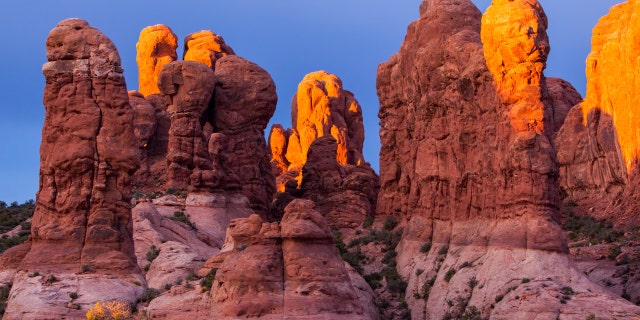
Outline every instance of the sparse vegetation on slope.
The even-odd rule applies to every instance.
[[[4,236],[0,237],[0,254],[9,248],[22,243],[26,241],[30,233],[31,225],[27,220],[32,217],[35,207],[35,203],[33,200],[29,200],[21,204],[14,202],[9,205],[4,201],[0,201],[0,233],[6,233],[21,224],[22,230],[17,235],[9,237],[10,236]]]

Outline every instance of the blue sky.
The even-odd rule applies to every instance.
[[[366,135],[364,156],[377,171],[379,146],[375,78],[377,65],[399,50],[409,23],[417,18],[420,0],[383,1],[379,0],[320,1],[302,0],[287,0],[189,1],[187,5],[178,5],[176,1],[158,1],[14,0],[4,5],[0,15],[0,42],[3,46],[0,56],[0,131],[0,200],[21,202],[34,198],[38,188],[39,148],[44,109],[42,102],[44,83],[40,68],[45,61],[45,40],[50,30],[62,19],[73,17],[83,18],[111,38],[119,49],[129,89],[137,89],[137,67],[135,63],[135,46],[140,30],[146,26],[161,23],[170,26],[180,39],[180,45],[187,34],[207,28],[223,36],[236,53],[255,62],[267,70],[275,80],[279,97],[278,107],[272,122],[290,126],[290,102],[298,83],[306,73],[322,69],[342,77],[344,88],[353,92],[363,108]],[[584,93],[584,61],[590,49],[591,30],[599,18],[614,4],[622,0],[540,0],[550,20],[551,53],[546,75],[563,77]],[[473,0],[482,11],[490,4],[490,0]]]

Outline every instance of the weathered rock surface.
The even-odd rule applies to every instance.
[[[536,1],[520,0],[495,0],[483,17],[469,0],[431,0],[422,2],[420,19],[411,24],[400,52],[379,67],[377,85],[381,105],[379,114],[381,121],[381,188],[378,204],[378,214],[395,216],[401,219],[402,239],[396,249],[398,271],[408,282],[406,296],[413,319],[439,319],[447,316],[460,317],[476,308],[480,315],[497,319],[536,317],[547,318],[584,318],[592,312],[601,317],[631,318],[639,314],[640,309],[618,298],[613,297],[604,289],[588,281],[570,260],[566,243],[557,222],[559,201],[558,170],[552,138],[554,129],[551,106],[558,100],[550,96],[542,73],[549,50],[544,12]],[[565,306],[558,292],[566,286],[579,293]]]
[[[578,91],[568,82],[559,78],[546,78],[545,82],[550,100],[551,108],[547,109],[550,113],[545,114],[545,117],[549,119],[552,126],[551,129],[555,136],[562,126],[570,110],[576,105],[582,101],[582,97]]]
[[[331,136],[324,136],[314,140],[309,149],[307,160],[302,170],[302,180],[301,189],[303,198],[313,200],[316,205],[317,210],[323,214],[332,228],[338,228],[349,234],[364,222],[368,218],[372,219],[375,213],[375,205],[379,187],[379,180],[374,171],[368,166],[348,165],[339,165],[336,156],[339,146],[335,139]]]
[[[177,55],[176,50],[178,46],[178,40],[176,36],[169,27],[161,24],[147,27],[141,31],[138,42],[136,45],[137,55],[136,60],[138,65],[139,75],[139,90],[142,95],[147,96],[160,93],[158,86],[158,79],[164,65],[177,60]]]
[[[638,225],[637,218],[640,214],[634,196],[638,187],[637,164],[640,151],[640,141],[638,133],[640,122],[637,101],[637,92],[639,87],[637,57],[640,52],[636,46],[630,45],[639,34],[634,26],[639,24],[640,2],[630,1],[615,6],[601,19],[593,30],[592,51],[587,59],[587,92],[585,100],[572,109],[566,122],[556,140],[561,171],[561,184],[567,195],[584,211],[599,218],[606,218],[614,222],[618,227],[625,228]]]
[[[301,183],[301,168],[306,163],[308,150],[314,140],[324,136],[332,136],[337,141],[338,147],[336,154],[336,159],[339,164],[364,165],[365,163],[362,153],[364,138],[364,129],[362,119],[362,109],[352,93],[343,89],[341,80],[336,76],[323,71],[316,71],[306,75],[300,83],[297,91],[292,101],[292,121],[293,129],[286,131],[286,143],[281,143],[285,132],[281,125],[273,125],[270,136],[275,139],[270,146],[274,171],[283,177],[278,181],[278,191],[284,191],[284,186],[292,175]]]
[[[637,165],[640,154],[640,114],[638,105],[640,84],[640,69],[637,63],[637,58],[640,53],[640,48],[635,44],[640,32],[637,27],[640,23],[640,3],[632,0],[614,6],[607,15],[601,18],[593,31],[592,46],[592,51],[587,58],[587,91],[582,112],[587,116],[593,108],[598,109],[611,116],[616,133],[624,163],[629,173]]]
[[[295,200],[287,207],[281,224],[273,223],[264,223],[257,215],[233,221],[229,231],[234,246],[232,250],[226,254],[217,271],[211,294],[214,315],[222,319],[231,319],[239,317],[259,317],[263,319],[330,319],[338,317],[342,319],[377,319],[377,311],[372,301],[372,294],[367,288],[357,287],[351,282],[350,277],[360,277],[351,269],[346,267],[332,243],[331,231],[322,214],[315,210],[311,201],[305,200]],[[358,299],[364,295],[369,304],[364,304]]]
[[[193,33],[187,36],[184,41],[184,51],[183,60],[200,62],[212,68],[215,68],[215,62],[220,58],[227,55],[235,55],[235,54],[231,47],[227,45],[222,37],[208,30],[201,30],[201,31]]]
[[[212,169],[210,156],[207,149],[207,138],[203,132],[200,120],[207,110],[213,91],[214,81],[214,75],[211,69],[200,63],[189,61],[181,61],[167,64],[163,69],[158,82],[162,94],[171,100],[166,110],[172,122],[169,131],[167,162],[167,187],[184,190],[191,186],[195,188],[200,187],[201,183],[197,176],[200,171]]]
[[[130,105],[118,53],[112,42],[100,32],[81,19],[69,19],[61,22],[51,31],[47,40],[47,62],[43,67],[46,83],[43,101],[46,111],[41,148],[40,184],[32,224],[30,248],[18,266],[5,317],[11,319],[77,318],[83,316],[83,311],[68,308],[68,292],[77,291],[80,297],[76,302],[82,309],[98,300],[117,298],[133,303],[143,288],[132,283],[145,283],[135,260],[132,233],[131,206],[131,177],[138,167],[138,143],[133,128],[134,114]],[[91,274],[80,273],[81,269],[91,269]],[[42,277],[28,277],[37,271]]]
[[[228,137],[229,169],[237,174],[241,185],[243,194],[249,199],[252,208],[256,213],[266,216],[275,190],[275,181],[269,161],[269,153],[264,135],[264,129],[275,111],[277,96],[273,80],[265,70],[250,61],[234,55],[228,55],[217,60],[215,68],[215,82],[214,105],[210,119],[216,132],[222,133]]]

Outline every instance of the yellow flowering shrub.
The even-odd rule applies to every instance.
[[[89,309],[86,314],[86,318],[89,320],[126,320],[131,319],[132,315],[130,306],[127,302],[119,300],[111,300],[113,301],[100,302],[96,302],[94,306]]]

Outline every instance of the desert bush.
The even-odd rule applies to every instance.
[[[146,254],[146,261],[147,259],[150,263],[151,262],[157,258],[161,250],[154,245],[153,244],[150,248],[150,249]]]
[[[152,288],[148,288],[144,290],[144,292],[137,298],[138,302],[149,302],[155,298],[160,295],[160,291],[158,289]]]
[[[170,219],[179,222],[181,222],[187,225],[193,229],[197,229],[196,228],[195,224],[191,222],[188,216],[182,211],[175,211]]]
[[[455,269],[451,268],[446,272],[444,279],[445,281],[449,282],[453,276],[454,276],[456,272]]]
[[[210,291],[218,269],[215,268],[210,270],[208,274],[203,278],[202,278],[200,282],[201,290],[203,292]]]
[[[426,242],[421,246],[420,251],[422,253],[428,253],[430,250],[432,246],[432,243],[430,242]]]
[[[132,318],[131,308],[129,304],[125,301],[119,300],[114,300],[110,301],[102,302],[97,302],[89,309],[85,315],[88,320],[126,320]]]
[[[622,252],[622,251],[619,245],[614,245],[614,246],[610,248],[607,257],[610,260],[616,260],[616,259]]]
[[[603,220],[599,221],[589,216],[580,216],[570,213],[568,219],[562,226],[563,230],[569,231],[568,238],[574,242],[583,238],[588,240],[592,244],[597,244],[602,242],[611,243],[620,240],[624,233],[623,231],[614,230],[612,223]]]
[[[394,229],[398,224],[399,223],[397,219],[392,216],[388,216],[385,220],[383,227],[384,230],[390,231]]]

